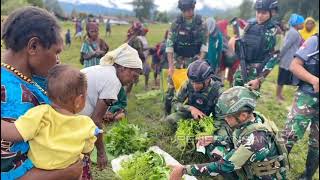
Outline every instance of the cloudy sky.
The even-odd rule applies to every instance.
[[[197,2],[196,9],[200,9],[204,6],[206,6],[224,9],[231,7],[239,6],[242,1],[243,0],[197,0]],[[79,2],[84,3],[95,3],[103,5],[109,7],[113,7],[116,5],[117,7],[126,9],[130,10],[133,8],[129,5],[125,3],[130,2],[130,0],[59,0],[62,1],[71,2],[75,3]],[[158,10],[161,11],[169,10],[170,9],[176,7],[178,0],[155,0],[155,4],[158,6]]]

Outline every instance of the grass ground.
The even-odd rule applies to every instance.
[[[142,130],[149,133],[152,138],[154,144],[159,146],[170,154],[182,163],[188,163],[194,160],[188,156],[183,157],[171,142],[172,140],[172,136],[168,135],[167,127],[159,121],[163,116],[163,104],[160,97],[157,97],[142,101],[137,100],[133,94],[143,92],[143,84],[144,80],[142,76],[138,85],[133,88],[133,92],[129,98],[128,107],[128,117],[129,121],[140,126]],[[284,90],[286,101],[281,105],[276,102],[275,95],[276,82],[278,69],[276,67],[266,80],[262,87],[262,98],[260,98],[257,110],[263,113],[268,118],[274,121],[278,125],[279,129],[283,128],[285,123],[287,114],[294,96],[295,88],[291,87],[285,87]],[[294,146],[294,148],[290,156],[291,169],[289,175],[289,179],[295,180],[304,169],[307,151],[307,137],[308,133],[306,133],[304,139]],[[106,38],[103,25],[100,25],[100,31],[101,37],[107,41],[107,42],[112,50],[123,43],[126,37],[126,33],[129,26],[113,26],[111,37]],[[73,40],[70,48],[66,48],[61,55],[61,59],[63,63],[71,64],[76,67],[81,68],[79,61],[79,57],[81,44],[80,40]],[[149,31],[147,35],[148,40],[151,46],[153,46],[162,40],[164,33],[169,26],[168,24],[156,24],[154,25],[149,25]],[[93,171],[94,179],[98,180],[117,179],[115,175],[112,171],[110,161],[107,170],[99,171],[94,164],[93,167]],[[63,37],[68,28],[70,29],[72,34],[74,33],[74,25],[70,22],[62,22],[63,31]],[[319,177],[314,178],[319,180]],[[106,127],[109,129],[110,125]]]

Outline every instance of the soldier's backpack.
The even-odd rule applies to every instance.
[[[176,34],[176,38],[173,45],[174,51],[178,56],[187,57],[193,57],[200,53],[201,45],[202,45],[201,32],[203,32],[202,22],[202,17],[199,15],[195,15],[194,19],[192,23],[192,27],[190,29],[186,27],[186,23],[185,20],[182,15],[180,15],[175,22],[175,26],[173,30],[172,31]]]
[[[246,27],[245,32],[242,38],[243,42],[244,42],[245,56],[245,61],[248,63],[263,63],[264,60],[268,57],[270,50],[271,49],[266,49],[267,45],[265,44],[267,43],[265,39],[265,33],[269,27],[265,25],[260,25],[255,22],[252,22]]]
[[[236,171],[238,176],[242,179],[253,179],[253,176],[257,176],[276,175],[278,179],[282,179],[280,173],[285,174],[289,170],[289,166],[288,155],[287,150],[283,141],[281,138],[280,133],[277,127],[274,122],[269,120],[261,114],[257,112],[254,113],[263,120],[263,123],[255,123],[250,125],[243,130],[239,136],[239,138],[244,136],[248,136],[256,131],[262,131],[266,132],[269,137],[271,137],[276,146],[279,155],[273,158],[268,161],[246,163],[241,169]],[[234,136],[233,142],[236,143],[237,140]]]

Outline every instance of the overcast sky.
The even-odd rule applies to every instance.
[[[200,9],[204,6],[214,7],[216,8],[225,9],[229,7],[232,7],[239,6],[242,1],[243,0],[197,0],[196,9]],[[88,3],[95,3],[107,6],[108,7],[113,7],[113,5],[115,5],[120,8],[131,10],[133,8],[125,3],[130,2],[130,0],[59,0],[62,1],[70,2],[77,3],[75,2]],[[178,1],[179,0],[155,0],[155,4],[158,5],[158,9],[159,11],[163,11],[168,10],[175,7]]]

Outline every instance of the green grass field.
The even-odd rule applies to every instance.
[[[128,117],[129,121],[140,126],[142,130],[148,132],[152,138],[154,145],[158,145],[182,163],[188,163],[194,160],[189,156],[185,157],[181,156],[181,153],[176,149],[174,144],[171,143],[173,136],[169,136],[167,133],[167,127],[159,121],[163,116],[163,104],[160,97],[156,97],[148,100],[140,101],[135,98],[134,93],[143,93],[143,76],[141,76],[139,84],[133,88],[133,92],[129,98],[128,107]],[[278,68],[275,68],[263,85],[262,90],[262,98],[260,98],[257,110],[263,113],[268,118],[274,121],[278,125],[279,129],[283,128],[285,123],[287,114],[294,96],[295,88],[286,86],[284,89],[284,93],[286,100],[282,105],[278,104],[275,98],[275,91]],[[290,159],[291,169],[289,175],[289,179],[295,180],[304,169],[307,151],[307,139],[308,133],[306,133],[305,138],[296,145],[290,155]],[[101,38],[105,39],[111,49],[111,50],[122,44],[126,38],[126,33],[129,26],[112,26],[112,34],[110,38],[106,38],[103,25],[100,25],[100,34]],[[76,67],[81,68],[79,61],[80,50],[81,44],[80,40],[76,40],[72,39],[72,44],[70,48],[66,48],[60,56],[62,63],[70,64]],[[155,24],[148,26],[149,30],[147,37],[150,45],[153,46],[163,39],[164,33],[169,26],[168,24]],[[107,170],[99,171],[93,164],[93,171],[94,179],[98,180],[117,179],[111,168],[111,163],[109,162]],[[62,32],[63,37],[69,27],[73,36],[74,32],[74,25],[70,22],[62,22],[63,31]],[[111,125],[107,125],[106,129],[109,129]],[[150,84],[153,84],[152,79]],[[319,180],[319,177],[314,178]]]

